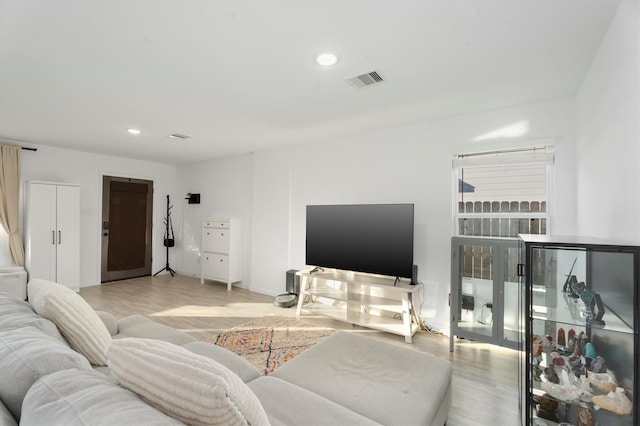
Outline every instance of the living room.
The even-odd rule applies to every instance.
[[[426,293],[424,308],[430,326],[442,331],[448,330],[449,252],[452,223],[452,159],[455,154],[549,142],[554,143],[556,154],[552,225],[554,233],[565,235],[575,234],[634,241],[640,237],[640,229],[634,218],[634,200],[625,200],[625,209],[609,209],[605,207],[618,204],[618,191],[625,191],[619,182],[634,182],[637,175],[637,91],[638,81],[633,14],[625,11],[636,3],[623,2],[598,51],[579,91],[562,98],[494,110],[479,112],[320,142],[278,148],[179,166],[52,147],[32,141],[29,146],[38,147],[38,152],[24,152],[22,156],[22,180],[38,180],[77,183],[81,185],[81,255],[80,286],[100,284],[100,243],[99,236],[102,175],[146,178],[155,181],[153,271],[161,269],[164,263],[163,231],[164,199],[168,193],[174,201],[174,221],[178,237],[170,259],[175,270],[187,275],[199,275],[198,250],[202,217],[243,217],[245,257],[242,287],[273,296],[284,292],[284,275],[287,270],[304,268],[304,208],[307,204],[381,202],[412,202],[416,204],[416,237],[415,258]],[[473,143],[476,137],[521,121],[528,122],[528,133],[517,138]],[[201,205],[189,205],[184,199],[189,192],[201,194]]]
[[[146,141],[134,149],[149,152],[145,160],[138,153],[130,156],[61,147],[9,131],[10,104],[0,101],[0,137],[8,142],[15,141],[38,151],[22,153],[21,180],[67,182],[80,184],[81,223],[80,287],[100,285],[100,240],[102,175],[149,179],[154,182],[153,272],[165,266],[163,239],[164,200],[167,194],[173,199],[176,246],[170,250],[170,264],[182,275],[198,277],[200,273],[199,256],[201,220],[206,217],[241,217],[244,224],[244,254],[242,288],[273,297],[284,292],[286,270],[304,268],[305,206],[311,204],[382,203],[408,202],[415,203],[415,260],[425,287],[422,314],[430,328],[448,333],[450,323],[448,301],[450,286],[450,241],[453,231],[453,196],[452,159],[456,154],[552,144],[555,152],[551,205],[552,233],[600,237],[639,243],[640,229],[636,216],[640,202],[633,194],[640,170],[640,125],[640,10],[636,1],[620,1],[595,44],[587,64],[573,90],[554,97],[505,106],[479,106],[473,110],[380,128],[372,124],[380,118],[362,119],[362,132],[260,150],[259,143],[249,152],[178,164],[157,160],[153,143]],[[515,137],[476,141],[478,137],[524,121],[527,131]],[[191,206],[185,199],[187,193],[201,193],[201,204]],[[624,208],[611,208],[620,205],[624,195]]]

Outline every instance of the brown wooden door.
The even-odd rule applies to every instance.
[[[107,176],[103,176],[102,230],[101,281],[104,282],[151,275],[153,181]]]

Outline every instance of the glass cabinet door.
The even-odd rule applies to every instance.
[[[582,244],[575,242],[529,242],[525,239],[526,300],[526,351],[524,370],[526,380],[524,392],[526,425],[559,423],[601,425],[637,425],[638,400],[636,378],[640,363],[636,352],[638,348],[638,320],[634,312],[638,302],[636,293],[639,264],[639,248],[628,246]]]
[[[451,314],[450,350],[453,350],[453,336],[516,348],[522,340],[524,325],[522,313],[523,292],[517,273],[519,258],[518,241],[513,239],[465,237],[452,237]]]
[[[520,344],[523,340],[525,324],[524,319],[524,295],[523,286],[518,275],[518,265],[520,260],[518,247],[511,246],[504,249],[504,266],[501,270],[503,287],[503,301],[504,307],[502,329],[502,344],[509,347],[514,347],[521,348]]]

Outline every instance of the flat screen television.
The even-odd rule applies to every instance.
[[[308,205],[306,215],[306,264],[310,266],[323,267],[412,279],[414,234],[414,204],[362,204],[360,205]]]

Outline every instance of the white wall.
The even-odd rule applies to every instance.
[[[247,288],[251,285],[251,261],[253,253],[251,247],[252,221],[253,175],[253,156],[249,154],[182,166],[178,168],[177,189],[176,207],[184,219],[176,230],[182,236],[176,244],[180,245],[181,259],[177,271],[188,276],[200,276],[201,232],[202,219],[207,218],[241,218],[243,222],[243,280],[238,286]],[[187,204],[186,193],[201,193],[201,204]]]
[[[640,14],[638,1],[625,1],[621,3],[577,96],[577,148],[576,152],[578,207],[577,211],[578,233],[583,235],[640,243],[640,222],[637,217],[640,210],[640,51]]]
[[[429,326],[445,331],[449,330],[450,247],[453,201],[451,160],[454,154],[528,145],[542,139],[552,138],[556,144],[556,180],[551,205],[557,206],[552,225],[564,233],[574,233],[575,202],[573,157],[575,119],[575,99],[567,98],[547,102],[476,114],[318,143],[300,145],[255,153],[251,156],[243,156],[184,166],[178,169],[178,193],[197,192],[202,193],[202,204],[198,206],[184,204],[182,234],[185,242],[181,272],[193,275],[199,274],[200,222],[203,217],[233,215],[243,217],[245,224],[245,253],[250,253],[250,259],[245,259],[245,280],[242,285],[260,293],[275,295],[285,292],[285,274],[288,269],[304,268],[305,210],[307,204],[338,203],[377,203],[410,202],[416,205],[415,261],[419,266],[421,279],[426,285],[426,295],[422,311],[428,318]],[[517,138],[496,138],[472,142],[479,136],[515,123],[524,123],[527,131]]]
[[[292,149],[286,148],[259,152],[254,154],[253,235],[251,242],[251,249],[253,253],[251,269],[252,290],[261,293],[275,295],[285,293],[286,279],[286,271],[291,268],[291,177]]]
[[[291,149],[291,265],[295,270],[304,267],[305,209],[306,204],[345,203],[377,203],[410,202],[415,204],[415,240],[414,261],[419,267],[419,277],[425,284],[425,298],[422,311],[431,327],[445,331],[449,329],[448,295],[450,288],[450,240],[453,228],[452,222],[453,200],[451,160],[454,154],[525,145],[538,138],[554,138],[558,147],[557,166],[570,177],[571,162],[566,153],[572,148],[574,123],[573,98],[477,114],[357,136],[322,144],[300,145]],[[473,142],[476,137],[516,122],[527,122],[528,131],[519,138]],[[552,201],[562,207],[557,211],[563,213],[556,218],[559,227],[566,227],[572,222],[565,217],[572,212],[572,203],[566,203],[572,181],[567,177],[556,190],[563,196]],[[282,288],[281,282],[273,282],[273,288]],[[254,215],[262,214],[256,207]]]
[[[80,185],[80,287],[95,285],[100,283],[101,253],[102,175],[107,175],[145,179],[154,181],[153,240],[152,257],[153,255],[152,271],[156,272],[165,266],[165,249],[163,245],[164,221],[167,193],[174,199],[176,179],[176,167],[169,165],[62,149],[29,144],[39,150],[37,152],[23,151],[21,157],[21,181],[33,180],[72,183]],[[171,252],[170,264],[174,262],[177,250]],[[23,216],[23,200],[21,200],[21,219]],[[24,227],[21,221],[21,231]]]
[[[453,203],[451,160],[454,154],[527,145],[541,139],[553,138],[556,144],[556,180],[551,205],[556,206],[552,227],[560,233],[573,233],[576,201],[574,171],[574,98],[566,98],[547,102],[457,117],[336,140],[277,149],[178,167],[40,146],[37,153],[23,152],[23,179],[72,182],[81,184],[81,286],[94,285],[100,282],[100,228],[102,174],[154,180],[154,272],[164,267],[163,222],[166,195],[171,194],[177,245],[172,251],[171,266],[182,274],[199,276],[200,234],[201,220],[206,217],[242,217],[244,224],[244,279],[240,286],[266,294],[275,295],[285,292],[285,270],[304,268],[305,205],[313,203],[373,203],[410,202],[416,205],[415,261],[419,266],[421,279],[427,287],[422,313],[427,316],[429,326],[448,332],[449,324],[448,296],[450,285],[450,245]],[[517,138],[496,138],[473,142],[479,136],[521,121],[526,123],[526,132]],[[201,193],[201,205],[188,205],[185,199],[187,192]]]

